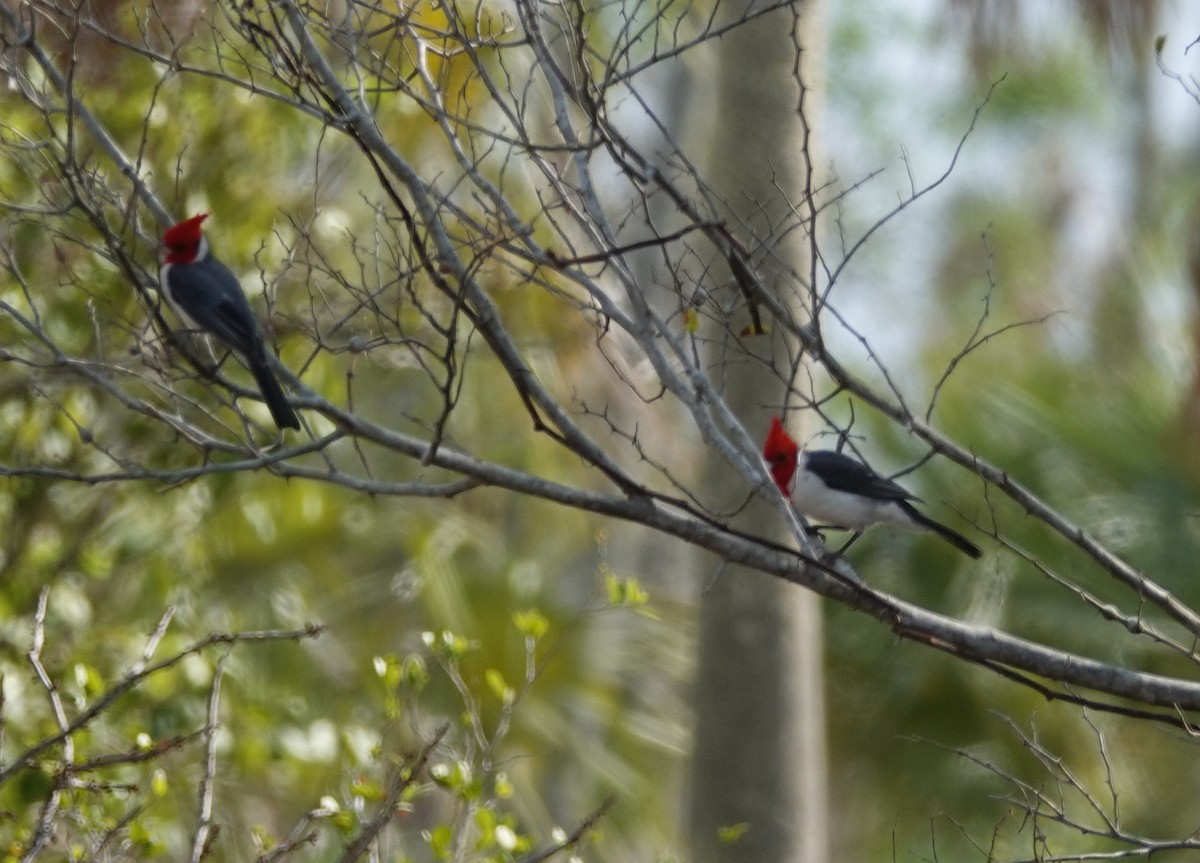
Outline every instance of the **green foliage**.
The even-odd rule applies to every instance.
[[[155,649],[106,680],[85,664],[48,668],[56,691],[34,683],[14,691],[13,675],[5,674],[6,699],[18,694],[25,709],[52,703],[58,690],[82,723],[62,741],[52,721],[31,722],[19,713],[8,713],[8,758],[0,767],[0,802],[11,824],[9,854],[15,859],[28,852],[49,800],[74,812],[69,832],[60,825],[57,840],[83,848],[114,841],[136,851],[140,859],[177,858],[189,840],[189,811],[197,797],[197,782],[213,783],[217,819],[225,826],[213,849],[224,859],[243,858],[251,835],[257,853],[275,852],[290,857],[282,836],[301,829],[320,855],[358,838],[380,811],[397,810],[389,841],[413,850],[415,841],[427,846],[433,858],[512,862],[541,844],[561,843],[561,839],[538,835],[525,824],[529,798],[503,765],[510,760],[507,738],[540,670],[536,639],[527,637],[529,680],[519,691],[506,686],[494,668],[481,685],[469,684],[460,673],[460,659],[483,646],[447,632],[427,638],[421,652],[405,658],[377,657],[372,664],[377,676],[396,697],[383,711],[364,714],[357,704],[358,721],[330,723],[332,703],[314,704],[316,718],[302,735],[278,713],[259,713],[269,705],[280,706],[271,692],[246,680],[262,652],[277,649],[296,654],[306,633],[236,634],[202,641],[173,654],[167,647],[181,637],[173,623]],[[420,690],[444,682],[457,691],[465,723],[434,734]],[[206,715],[220,673],[220,714],[214,772],[200,780],[196,770],[204,761]],[[136,730],[146,717],[148,701],[166,698],[181,721],[170,730]],[[76,651],[78,640],[58,631],[45,639],[66,655]],[[498,718],[490,723],[479,710],[485,696],[498,696],[502,704]],[[268,777],[287,780],[292,792],[275,782],[267,799],[260,784]],[[48,600],[46,622],[54,620],[56,597]],[[226,659],[219,664],[207,661],[222,651]],[[426,756],[416,756],[412,747],[428,747]],[[531,608],[525,619],[542,616]]]
[[[648,602],[649,596],[643,588],[636,577],[627,577],[623,578],[608,572],[605,576],[605,584],[610,605],[615,606],[623,606],[640,609]]]
[[[1005,75],[930,212],[911,222],[906,214],[871,242],[838,291],[862,290],[879,313],[856,317],[918,414],[952,359],[957,364],[940,390],[932,419],[951,437],[1005,470],[1105,545],[1194,606],[1192,564],[1200,550],[1194,518],[1200,478],[1194,470],[1190,372],[1194,321],[1170,314],[1188,277],[1176,247],[1181,216],[1168,216],[1180,194],[1195,200],[1194,172],[1167,168],[1149,117],[1138,108],[1156,88],[1143,66],[1115,64],[1076,30],[1018,31],[1020,36],[980,65],[977,88],[949,88],[923,101],[934,108],[921,124],[888,125],[887,85],[846,72],[870,88],[862,124],[878,157],[867,168],[893,164],[885,149],[905,147],[920,183],[955,145],[988,84]],[[1029,851],[1029,821],[1013,811],[972,805],[1004,787],[1014,801],[1026,794],[979,765],[994,764],[1035,788],[1068,786],[1033,756],[1034,747],[988,710],[1008,716],[1086,783],[1101,808],[1119,798],[1122,823],[1151,836],[1191,832],[1153,802],[1146,776],[1177,776],[1182,788],[1193,786],[1186,747],[1135,722],[1102,721],[950,658],[861,626],[854,614],[828,609],[828,648],[839,684],[829,689],[835,800],[858,799],[846,857],[926,859],[932,826],[937,859],[1016,859],[1115,850],[1105,839],[1079,841],[1042,823],[1049,845]],[[970,523],[1000,534],[1028,559],[999,554],[974,567],[933,539],[870,531],[850,552],[873,584],[950,615],[1143,670],[1194,678],[1194,661],[1165,653],[1077,600],[1077,594],[1038,571],[1032,559],[1135,620],[1152,618],[1141,601],[1044,525],[937,457],[903,478],[932,514],[959,528]],[[925,454],[904,431],[855,405],[855,438],[883,470],[900,469]],[[835,64],[849,71],[873,60],[881,34],[859,9]],[[936,69],[962,46],[937,24],[909,42],[937,52],[921,65]],[[986,309],[981,344],[961,356],[966,334]],[[1081,794],[1063,793],[1065,810],[1094,816]],[[875,337],[902,328],[903,339],[889,355]],[[915,302],[922,318],[903,326],[893,317]],[[841,399],[825,408],[844,424],[852,414]],[[1124,146],[1135,128],[1142,137],[1136,149]],[[903,185],[885,174],[880,192]]]

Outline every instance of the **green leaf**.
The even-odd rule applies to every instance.
[[[93,667],[84,663],[77,663],[74,667],[74,675],[77,684],[87,697],[91,698],[104,691],[105,687],[104,681],[99,672]]]
[[[351,793],[356,796],[368,802],[375,802],[383,799],[385,795],[383,787],[376,781],[359,776],[351,783]]]
[[[750,829],[750,824],[747,822],[741,822],[736,824],[718,827],[717,833],[719,841],[724,844],[731,844],[739,840],[742,835]]]
[[[443,860],[449,858],[453,849],[454,835],[449,824],[440,824],[431,830],[426,832],[426,839],[436,859]]]
[[[515,696],[515,692],[505,681],[501,672],[496,669],[490,668],[485,671],[485,680],[489,688],[495,696],[505,704],[511,704]]]
[[[510,799],[516,790],[505,772],[498,772],[494,778],[494,792],[497,798],[502,799]]]
[[[619,607],[638,608],[644,607],[649,601],[649,594],[641,585],[639,580],[635,577],[622,578],[612,573],[606,573],[605,578],[606,590],[610,605]]]
[[[431,651],[452,663],[455,663],[480,646],[478,642],[457,634],[449,630],[444,630],[439,633],[428,631],[422,633],[422,640]]]
[[[169,784],[167,776],[165,772],[162,768],[156,768],[152,773],[150,786],[152,794],[157,797],[164,797],[167,793],[169,789]]]
[[[348,809],[341,809],[331,815],[330,820],[342,835],[348,835],[354,832],[357,826],[358,820],[356,813],[352,810]]]
[[[613,606],[618,606],[622,604],[623,600],[623,586],[620,578],[610,573],[605,575],[605,585],[609,604]]]
[[[497,820],[494,812],[486,808],[478,808],[474,814],[474,821],[479,837],[475,844],[476,851],[483,851],[492,846],[495,842],[494,832],[497,825]]]
[[[474,816],[475,825],[480,832],[490,834],[495,828],[497,821],[495,813],[491,810],[486,808],[480,808],[475,811]]]
[[[549,620],[535,609],[531,609],[514,613],[513,621],[517,629],[526,637],[536,640],[542,638],[549,629]]]
[[[393,653],[383,656],[374,656],[373,661],[373,666],[376,674],[387,688],[392,689],[400,684],[402,677],[402,673],[399,660]]]
[[[418,655],[409,655],[404,659],[401,670],[404,683],[411,689],[417,692],[421,691],[428,682],[429,676],[425,661]]]

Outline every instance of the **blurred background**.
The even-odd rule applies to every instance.
[[[177,610],[161,650],[178,650],[209,632],[325,625],[319,640],[237,648],[225,684],[218,811],[221,859],[247,859],[286,834],[299,815],[328,796],[350,810],[370,804],[381,748],[411,749],[442,720],[495,724],[529,673],[529,638],[513,616],[534,608],[547,624],[533,651],[536,673],[490,766],[488,793],[504,800],[531,836],[571,829],[610,794],[618,795],[585,859],[683,860],[698,598],[719,570],[716,561],[597,518],[483,488],[450,500],[379,499],[331,486],[243,473],[165,489],[153,482],[85,485],[13,479],[0,486],[0,656],[8,753],[54,727],[25,659],[37,594],[50,584],[46,655],[76,707],[106,690],[137,657],[167,605]],[[994,336],[962,358],[939,394],[933,422],[1010,473],[1185,601],[1197,601],[1197,296],[1200,274],[1197,207],[1200,29],[1185,2],[858,2],[824,5],[819,159],[848,193],[824,221],[823,249],[830,260],[917,188],[953,169],[943,182],[877,231],[840,276],[831,299],[918,405],[926,403],[979,324]],[[1151,836],[1189,835],[1200,777],[1190,737],[1151,724],[1082,715],[998,676],[906,641],[849,610],[823,606],[832,859],[961,860],[1112,849],[1101,837],[1044,840],[1005,798],[1015,787],[954,748],[1041,787],[1050,775],[1017,727],[1063,758],[1132,831]],[[161,82],[100,44],[79,91],[114,128],[130,133],[148,119],[161,152],[160,179],[179,153],[179,210],[212,209],[212,241],[223,257],[274,281],[284,361],[299,369],[306,355],[288,340],[288,286],[313,277],[314,261],[283,256],[301,225],[327,240],[371,218],[357,191],[370,176],[344,142],[326,139],[278,104],[231,105],[214,79]],[[1189,663],[1149,655],[1017,556],[993,554],[969,569],[936,540],[879,531],[849,552],[879,587],[944,613],[1153,672],[1195,674]],[[139,325],[139,309],[116,273],[99,259],[13,219],[4,228],[17,258],[49,267],[44,299],[66,341],[87,342],[96,318]],[[1131,601],[1108,578],[1018,511],[936,463],[908,481],[937,514],[997,522],[1011,541],[1108,601]],[[215,656],[202,654],[137,691],[90,734],[113,749],[202,725]],[[0,367],[3,462],[103,468],[46,395]],[[164,758],[153,786],[142,776],[139,856],[172,859],[185,846],[197,772],[194,749]],[[421,374],[399,351],[312,365],[305,379],[335,391],[353,371],[358,398],[400,424],[421,409],[404,385]],[[551,471],[584,483],[583,466],[495,429],[498,372],[468,377],[454,430],[513,467],[558,458]],[[496,277],[498,303],[527,320],[542,377],[569,382],[587,368],[587,341],[533,296]],[[853,414],[877,468],[898,469],[923,454],[897,429],[860,409]],[[463,796],[433,812],[418,807],[407,832],[390,840],[395,859],[427,859],[432,828]],[[9,135],[0,191],[11,202],[32,195],[41,178]],[[107,420],[157,461],[189,461],[169,440],[139,439],[132,420]],[[441,140],[429,122],[408,116],[403,147],[414,163]],[[19,813],[43,792],[34,778],[0,786],[0,809]],[[849,332],[827,334],[869,379],[876,371]],[[38,121],[12,94],[0,97],[10,131]],[[99,285],[85,308],[60,284]],[[480,751],[465,732],[452,749],[468,764]],[[75,410],[96,412],[85,393],[70,393]],[[846,423],[853,409],[844,399],[828,409]],[[14,816],[10,848],[26,840]]]

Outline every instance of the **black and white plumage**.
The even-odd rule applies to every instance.
[[[875,473],[865,465],[843,454],[826,450],[804,452],[792,491],[791,499],[796,508],[810,518],[822,524],[859,530],[873,524],[886,524],[932,531],[974,559],[981,556],[979,548],[954,530],[926,516],[914,507],[910,501],[920,501],[900,485]]]
[[[800,513],[820,525],[858,530],[874,524],[887,524],[906,528],[930,530],[972,558],[981,557],[980,549],[956,531],[926,516],[914,507],[912,502],[920,500],[895,482],[879,475],[862,463],[844,454],[827,450],[801,451],[776,418],[769,433],[764,453],[776,483]]]
[[[163,234],[163,241],[166,252],[160,271],[160,281],[165,297],[180,317],[188,324],[215,337],[226,347],[232,350],[252,373],[278,428],[300,429],[299,419],[289,404],[279,382],[270,366],[266,345],[251,307],[236,277],[231,270],[210,254],[208,242],[199,227],[208,214],[203,214],[174,225]]]

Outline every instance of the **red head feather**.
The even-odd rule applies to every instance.
[[[191,263],[197,255],[202,239],[201,223],[207,218],[209,214],[201,214],[176,224],[166,230],[163,235],[163,243],[167,250],[165,263]]]
[[[793,438],[785,431],[779,418],[773,417],[764,448],[764,456],[770,467],[770,472],[781,492],[786,496],[790,494],[790,487],[797,467],[799,447]]]

